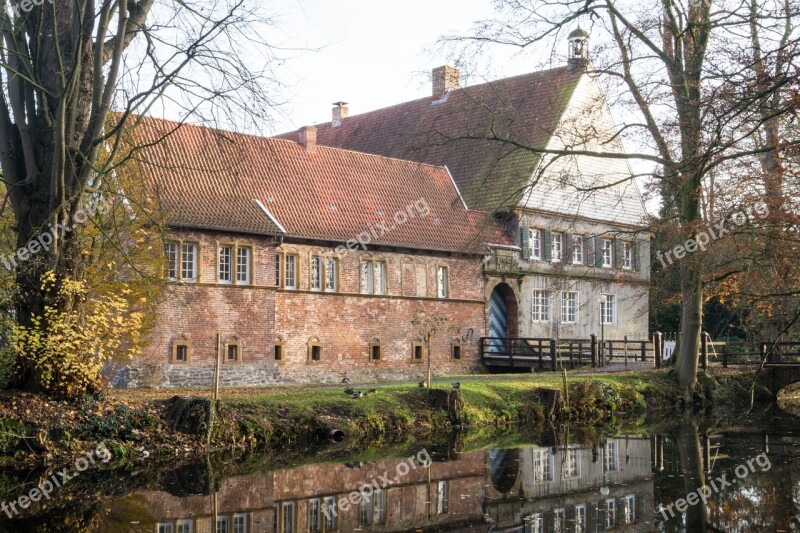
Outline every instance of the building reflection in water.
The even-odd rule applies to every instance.
[[[654,446],[650,437],[621,436],[595,446],[568,445],[532,447],[460,454],[457,459],[432,462],[429,467],[405,468],[406,460],[390,460],[344,465],[329,464],[309,465],[264,474],[235,477],[219,482],[219,489],[211,495],[175,496],[163,491],[142,492],[134,495],[146,504],[149,514],[156,518],[151,530],[157,533],[308,533],[365,531],[384,532],[413,530],[483,532],[578,533],[611,530],[652,531]],[[398,480],[365,500],[352,492],[386,473]],[[336,505],[346,499],[352,504]]]

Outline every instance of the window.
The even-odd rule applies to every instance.
[[[573,248],[572,253],[573,255],[572,260],[573,264],[584,264],[584,237],[581,235],[573,235],[573,240],[572,244]]]
[[[188,364],[190,361],[190,351],[191,343],[182,339],[181,341],[175,341],[173,344],[173,353],[172,360],[173,364]]]
[[[566,521],[566,514],[565,509],[561,508],[553,510],[553,533],[566,533],[567,528]]]
[[[631,242],[622,242],[622,268],[624,269],[631,270],[633,267],[633,246]]]
[[[438,481],[437,490],[437,514],[441,515],[449,513],[449,481],[444,480]]]
[[[311,499],[308,503],[308,533],[322,533],[321,503],[319,499]]]
[[[284,502],[282,508],[282,515],[283,533],[295,533],[295,507],[294,502]]]
[[[178,244],[174,242],[167,242],[165,245],[165,254],[167,262],[167,279],[170,281],[178,281]]]
[[[609,325],[616,324],[617,306],[616,295],[610,294],[601,294],[601,316],[602,324]]]
[[[586,506],[582,504],[575,507],[575,533],[587,533],[587,519]]]
[[[368,526],[372,525],[372,509],[369,500],[362,499],[359,505],[359,526]]]
[[[533,450],[533,477],[534,483],[542,483],[552,481],[553,477],[554,459],[549,449],[543,448]]]
[[[618,441],[614,440],[609,440],[605,446],[605,471],[617,471],[619,468],[619,460],[618,451],[619,445]]]
[[[578,293],[574,291],[563,291],[561,294],[561,322],[571,324],[577,323],[578,309]]]
[[[460,344],[458,343],[453,343],[451,347],[451,357],[456,360],[461,359],[462,348]]]
[[[565,478],[575,478],[580,477],[580,450],[575,448],[570,448],[566,451],[563,474]]]
[[[232,264],[233,248],[230,246],[220,246],[219,249],[218,277],[221,284],[230,284],[233,282],[232,271]]]
[[[322,357],[322,344],[315,342],[310,342],[308,345],[308,363],[317,363],[321,361]]]
[[[225,516],[218,516],[216,522],[216,528],[215,533],[229,533],[229,517]]]
[[[380,362],[382,358],[382,347],[379,341],[374,341],[369,344],[369,358],[370,362]]]
[[[381,261],[363,261],[361,264],[361,294],[371,294],[382,295],[386,294],[386,263]]]
[[[316,256],[312,257],[310,267],[310,276],[311,274],[310,286],[311,290],[318,291],[322,289],[322,261],[320,257]]]
[[[285,256],[284,279],[284,288],[289,289],[297,289],[297,269],[298,257],[295,255],[288,254]]]
[[[530,256],[532,259],[541,260],[543,256],[543,252],[542,231],[538,229],[530,229]]]
[[[602,268],[613,268],[613,242],[609,239],[602,239]]]
[[[324,498],[324,508],[323,512],[324,516],[325,531],[335,531],[337,528],[337,514],[336,516],[337,503],[335,497],[330,496]]]
[[[185,520],[179,520],[177,523],[177,533],[194,533],[194,521],[190,519]]]
[[[274,358],[277,363],[283,363],[284,359],[284,345],[281,343],[276,343],[274,346]]]
[[[437,269],[437,294],[438,298],[444,299],[449,297],[449,289],[448,268],[444,266],[438,266]]]
[[[173,281],[196,282],[198,277],[198,245],[194,243],[187,243],[167,242],[165,245],[165,252],[167,263],[167,280]]]
[[[631,494],[624,497],[624,501],[625,505],[624,510],[624,520],[626,524],[632,524],[636,523],[636,494]]]
[[[198,264],[197,259],[197,244],[187,243],[183,243],[182,246],[181,269],[181,281],[193,282],[197,281]]]
[[[173,528],[173,524],[169,523],[159,523],[157,527],[157,529],[158,533],[173,533],[174,529]]]
[[[325,290],[331,292],[336,292],[338,289],[338,258],[328,257],[325,262]]]
[[[241,342],[230,342],[225,344],[225,358],[224,362],[227,364],[235,364],[241,362]]]
[[[252,249],[248,247],[238,247],[237,250],[237,279],[236,277],[237,284],[248,285],[251,283],[251,263]]]
[[[247,515],[243,514],[238,514],[233,516],[233,533],[247,533]]]
[[[275,286],[279,288],[282,286],[282,263],[283,263],[281,254],[276,254],[275,259],[275,279],[276,281]]]
[[[383,490],[376,490],[373,494],[371,499],[362,499],[359,508],[359,526],[369,526],[375,524],[385,524],[387,515],[386,498],[386,492]]]
[[[611,529],[616,527],[617,518],[616,515],[616,501],[613,499],[607,499],[605,509],[605,529]]]
[[[559,262],[563,261],[564,255],[564,236],[562,233],[558,233],[554,232],[552,235],[552,262]]]
[[[524,521],[527,526],[524,531],[529,531],[532,533],[545,533],[544,520],[542,513],[536,513],[524,517]]]
[[[534,289],[532,301],[533,302],[532,319],[535,322],[550,322],[551,318],[550,309],[551,309],[550,298],[550,291],[539,289]]]
[[[413,362],[422,362],[424,359],[424,345],[420,342],[414,342],[412,345],[412,358]]]

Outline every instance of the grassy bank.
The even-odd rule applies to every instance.
[[[513,425],[532,427],[554,422],[579,426],[607,426],[634,421],[649,411],[685,409],[682,397],[669,370],[604,374],[581,373],[568,375],[566,389],[561,374],[533,374],[506,376],[464,376],[457,391],[451,389],[449,381],[435,382],[431,391],[409,384],[354,387],[358,390],[375,392],[357,400],[344,393],[344,387],[291,387],[225,390],[215,410],[205,391],[110,391],[106,397],[86,400],[78,404],[51,401],[35,395],[4,393],[0,396],[0,464],[39,462],[54,463],[105,442],[118,459],[135,461],[163,457],[187,456],[218,448],[301,452],[327,442],[330,429],[340,429],[347,437],[340,447],[366,453],[409,438],[435,439],[462,425],[480,429],[488,437]],[[748,398],[749,375],[730,373],[701,378],[696,404],[727,403]],[[198,399],[178,404],[170,398],[176,395]]]

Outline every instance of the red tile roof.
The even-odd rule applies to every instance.
[[[383,245],[442,251],[484,252],[486,242],[510,244],[489,215],[466,210],[446,168],[321,146],[310,152],[298,142],[238,134],[143,117],[134,134],[137,144],[151,144],[134,152],[145,176],[155,188],[172,226],[260,234],[282,234],[284,229],[286,236],[343,243],[374,227],[378,234],[383,221],[388,231],[372,242]],[[398,223],[403,217],[394,214],[410,210],[416,215],[403,224]]]
[[[508,143],[486,139],[492,135],[517,141],[527,146],[542,148],[547,144],[581,76],[581,72],[562,67],[459,89],[451,92],[444,101],[429,97],[346,118],[341,125],[334,127],[330,123],[318,125],[318,140],[320,144],[449,167],[470,208],[490,210],[511,208],[516,205],[529,183],[540,157],[530,151],[514,147]],[[278,137],[294,139],[297,133],[293,132]]]

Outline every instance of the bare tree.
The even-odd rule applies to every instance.
[[[665,200],[663,224],[675,225],[679,242],[690,242],[707,220],[724,221],[722,217],[708,211],[709,181],[724,179],[729,168],[761,157],[766,163],[767,174],[775,173],[776,161],[798,144],[797,137],[776,136],[769,131],[796,111],[797,99],[774,96],[797,91],[797,38],[794,28],[798,17],[798,6],[786,0],[650,0],[646,1],[524,0],[495,0],[498,18],[480,23],[472,35],[444,37],[445,42],[470,49],[497,45],[540,48],[557,42],[580,22],[591,29],[593,46],[592,61],[586,68],[604,79],[612,103],[630,112],[625,121],[611,131],[575,131],[574,141],[558,151],[525,144],[524,140],[491,134],[489,138],[553,158],[580,157],[625,157],[654,165],[650,179],[656,182]],[[703,254],[698,251],[678,258],[682,296],[680,345],[677,365],[679,382],[690,396],[696,383],[706,270]],[[636,148],[623,155],[594,148],[622,138]],[[752,74],[767,65],[781,65],[753,82]],[[767,193],[761,182],[752,189],[762,196]],[[587,135],[596,137],[594,145],[586,139]]]
[[[87,253],[87,239],[97,239],[97,232],[86,232],[97,219],[85,213],[105,197],[115,197],[117,201],[130,203],[114,178],[117,166],[126,162],[125,133],[136,124],[137,117],[158,105],[172,107],[181,117],[232,121],[245,113],[259,121],[266,120],[270,104],[270,69],[274,51],[261,36],[268,21],[244,0],[200,0],[191,3],[147,0],[51,0],[39,2],[8,0],[0,17],[0,78],[0,166],[7,191],[3,210],[8,202],[14,214],[17,251],[13,258],[16,287],[15,309],[19,324],[26,325],[48,305],[80,315],[83,304],[78,298],[68,302],[41,288],[40,280],[45,272],[53,271],[59,280],[83,280],[92,254]],[[34,370],[23,365],[18,376],[20,386],[33,390],[39,385]],[[111,233],[102,236],[117,244],[130,236]]]

